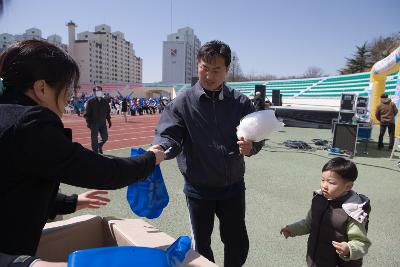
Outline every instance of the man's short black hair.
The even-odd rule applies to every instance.
[[[93,92],[98,91],[102,91],[103,90],[101,86],[96,86],[94,87],[93,88]]]
[[[231,61],[231,50],[229,46],[223,42],[217,40],[213,40],[204,44],[200,49],[197,56],[197,60],[199,63],[202,59],[205,62],[210,63],[216,59],[219,56],[223,57],[225,61],[225,66],[227,67],[230,65]]]
[[[322,172],[326,171],[330,171],[334,172],[343,178],[343,179],[354,182],[357,178],[358,174],[358,171],[356,165],[351,161],[341,157],[337,157],[330,160],[323,166],[322,171]]]
[[[388,98],[388,95],[386,93],[382,93],[384,94],[381,94],[380,98]]]

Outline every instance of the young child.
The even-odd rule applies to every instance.
[[[353,162],[340,157],[336,157],[328,161],[322,169],[320,186],[320,190],[316,191],[312,200],[311,209],[308,211],[307,218],[282,228],[280,232],[285,238],[309,234],[307,249],[307,265],[315,267],[321,266],[326,267],[347,266],[362,266],[362,257],[366,254],[371,243],[367,236],[368,223],[370,210],[370,201],[366,196],[359,194],[352,190],[353,184],[357,177],[358,173],[356,166]]]

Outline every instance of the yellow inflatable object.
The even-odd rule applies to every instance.
[[[370,101],[371,105],[370,108],[370,112],[372,120],[376,123],[378,122],[375,116],[376,109],[380,102],[380,95],[385,92],[386,82],[386,76],[390,74],[400,70],[400,47],[399,47],[394,51],[387,57],[375,63],[371,70],[370,81],[370,89],[372,93]],[[400,116],[398,115],[397,117],[395,135],[396,137],[400,137]],[[396,90],[396,98],[400,98],[400,72],[398,75],[398,80]],[[399,109],[400,100],[396,99],[395,103]]]

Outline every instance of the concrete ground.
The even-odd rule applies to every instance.
[[[307,236],[292,238],[285,240],[279,233],[281,227],[305,217],[306,213],[310,206],[313,190],[318,189],[321,170],[324,163],[331,157],[325,150],[321,149],[311,143],[310,139],[318,138],[332,140],[330,130],[322,129],[296,128],[285,127],[282,131],[273,133],[263,149],[259,154],[246,159],[246,194],[247,202],[246,219],[250,242],[250,249],[246,266],[305,266],[305,259]],[[368,235],[372,242],[372,246],[364,260],[364,266],[400,266],[400,234],[400,210],[397,205],[400,201],[400,169],[395,164],[398,159],[400,152],[396,152],[396,161],[389,161],[390,152],[386,150],[378,152],[376,142],[370,142],[368,149],[368,154],[358,153],[354,159],[359,169],[359,177],[355,183],[355,190],[368,196],[371,200],[372,211],[370,217],[369,231]],[[183,179],[178,170],[175,159],[161,163],[162,170],[170,198],[170,203],[158,219],[148,221],[161,230],[176,238],[181,235],[190,235],[190,227],[188,214],[182,189]],[[137,217],[130,210],[126,200],[126,188],[108,193],[112,200],[109,205],[98,210],[85,210],[75,213],[74,216],[89,213],[104,216],[115,216],[123,218],[133,218]],[[212,239],[212,244],[217,264],[223,267],[223,246],[219,238],[218,219],[215,220],[215,228]],[[312,144],[312,151],[299,151],[286,148],[281,143],[286,140],[301,140]],[[78,193],[86,190],[65,185],[61,185],[64,193]],[[117,156],[129,156],[129,149],[111,151],[110,154]],[[363,152],[364,144],[358,144],[358,150]],[[373,134],[375,139],[379,128],[374,128]]]

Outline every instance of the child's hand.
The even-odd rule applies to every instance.
[[[335,252],[344,257],[349,257],[350,252],[349,245],[348,246],[347,242],[343,242],[339,243],[339,242],[332,241],[332,244],[335,248],[336,250],[337,251]]]
[[[289,231],[288,227],[285,227],[280,230],[280,234],[283,234],[286,239],[291,236],[292,236],[292,234],[290,230]]]

